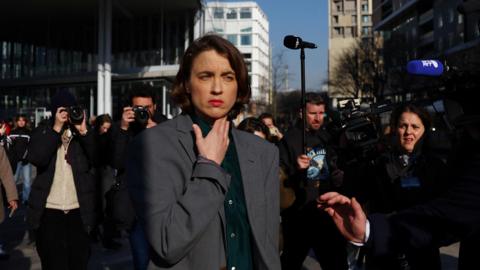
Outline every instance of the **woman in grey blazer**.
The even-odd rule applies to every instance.
[[[207,35],[193,42],[186,51],[174,84],[173,99],[182,109],[183,113],[172,120],[165,122],[138,135],[130,146],[127,167],[129,190],[140,221],[144,228],[151,247],[152,259],[148,269],[224,269],[235,270],[266,269],[280,269],[278,250],[279,204],[278,152],[275,146],[253,135],[233,128],[230,120],[237,116],[250,97],[250,88],[248,82],[248,72],[241,53],[227,40],[215,35]]]

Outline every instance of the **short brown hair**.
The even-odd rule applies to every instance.
[[[229,119],[235,118],[249,101],[251,94],[250,84],[249,84],[247,67],[244,61],[243,56],[235,46],[225,39],[217,35],[208,34],[194,41],[186,50],[181,63],[179,70],[176,76],[172,94],[172,100],[181,107],[182,111],[189,113],[193,113],[193,105],[190,96],[186,90],[186,84],[189,80],[194,59],[201,53],[205,51],[214,50],[221,55],[227,58],[231,66],[235,73],[237,84],[237,98],[235,104],[228,114]]]

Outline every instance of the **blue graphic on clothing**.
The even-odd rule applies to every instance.
[[[307,180],[311,181],[315,180],[325,181],[323,180],[328,180],[329,176],[329,170],[328,165],[326,161],[326,150],[323,148],[315,147],[307,152],[307,156],[311,158],[310,165],[307,170]]]

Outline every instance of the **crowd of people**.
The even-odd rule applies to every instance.
[[[117,238],[127,232],[134,269],[227,269],[236,270],[263,269],[300,269],[311,250],[323,269],[441,269],[439,246],[478,234],[479,204],[471,205],[463,194],[470,190],[468,199],[478,203],[478,152],[479,146],[478,111],[472,112],[473,120],[464,125],[467,136],[460,139],[471,148],[462,147],[449,164],[433,155],[429,148],[431,125],[429,113],[419,106],[403,103],[392,112],[389,133],[374,157],[347,162],[342,154],[349,151],[342,142],[345,134],[333,134],[327,127],[327,105],[319,93],[306,93],[305,118],[284,132],[275,125],[274,116],[268,113],[243,119],[235,128],[233,122],[250,99],[247,68],[240,52],[227,40],[215,35],[208,35],[194,41],[185,52],[173,87],[172,98],[183,112],[169,121],[156,110],[154,89],[146,86],[131,89],[117,123],[108,115],[100,115],[90,124],[85,115],[73,118],[73,107],[80,105],[68,90],[59,90],[51,99],[52,118],[32,130],[26,115],[18,115],[11,130],[3,122],[0,128],[0,177],[10,212],[0,208],[0,221],[22,204],[27,208],[27,220],[43,269],[88,269],[91,240],[100,240],[104,247],[115,250],[121,246]],[[435,225],[443,221],[455,227],[451,231]],[[464,254],[471,254],[475,246],[466,242]],[[457,156],[468,157],[469,163],[460,162]],[[21,178],[21,196],[16,195]],[[32,182],[32,166],[37,169]],[[451,176],[452,169],[461,176]],[[0,256],[4,253],[0,241]],[[452,214],[459,207],[462,211]]]

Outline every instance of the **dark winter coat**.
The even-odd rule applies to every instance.
[[[10,156],[10,162],[12,163],[12,167],[16,167],[17,163],[20,161],[25,161],[28,146],[30,139],[31,130],[24,127],[22,128],[16,128],[12,130],[9,136],[11,141],[10,152],[9,150]]]
[[[61,134],[53,130],[52,125],[45,125],[39,127],[32,132],[31,139],[28,149],[27,160],[37,167],[37,175],[32,185],[27,212],[27,222],[30,227],[34,229],[39,227],[46,203],[53,181],[57,156],[57,151],[61,144]],[[95,196],[96,188],[96,180],[93,167],[97,163],[95,149],[95,136],[91,130],[85,136],[75,135],[69,145],[67,154],[73,173],[74,182],[80,207],[80,213],[85,230],[88,232],[92,229],[96,222]]]

